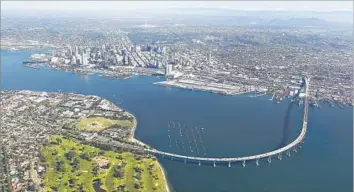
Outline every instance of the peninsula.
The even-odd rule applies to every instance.
[[[2,125],[0,129],[1,152],[0,185],[1,191],[19,191],[23,190],[36,191],[61,191],[65,189],[71,189],[75,191],[150,191],[163,192],[168,191],[167,183],[163,171],[156,158],[143,152],[144,147],[132,141],[132,134],[137,122],[134,116],[107,100],[97,96],[55,92],[51,93],[30,91],[1,91],[2,100],[0,105]]]

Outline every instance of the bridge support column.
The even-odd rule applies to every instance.
[[[268,159],[268,163],[271,163],[271,156],[269,156]]]
[[[231,162],[229,161],[228,167],[231,167]]]
[[[173,160],[173,157],[171,157],[171,160]]]
[[[297,153],[297,146],[294,146],[293,151]]]
[[[187,159],[184,159],[184,163],[188,162],[187,161]]]
[[[286,153],[289,157],[291,156],[290,151],[289,149]]]
[[[215,160],[213,166],[216,167]]]
[[[256,159],[256,165],[259,166],[259,159]]]
[[[199,160],[198,166],[202,165],[201,164],[201,162]]]
[[[278,155],[278,159],[281,160],[282,160],[282,153],[279,153]]]
[[[246,161],[244,160],[242,164],[244,168],[246,165]]]

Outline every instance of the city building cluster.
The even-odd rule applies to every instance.
[[[96,96],[88,96],[76,94],[64,94],[59,92],[49,93],[45,92],[23,91],[1,91],[1,101],[0,106],[1,114],[0,141],[0,156],[1,160],[0,169],[0,190],[4,191],[10,186],[15,191],[33,191],[33,186],[41,186],[41,180],[46,169],[40,164],[41,160],[41,154],[40,149],[47,143],[49,138],[54,135],[70,133],[76,137],[89,141],[93,141],[96,137],[106,141],[113,140],[119,143],[119,141],[128,142],[132,134],[133,127],[117,126],[112,126],[100,131],[93,131],[76,129],[65,127],[70,122],[76,122],[86,118],[96,117],[114,120],[126,120],[134,123],[135,119],[130,113],[126,112],[107,100]]]
[[[130,29],[129,37],[145,36],[145,39],[155,39],[159,36],[158,45],[167,45],[176,57],[172,66],[172,70],[177,70],[183,74],[173,81],[161,83],[170,86],[175,86],[194,89],[208,89],[215,91],[214,87],[233,86],[241,91],[230,91],[226,88],[216,92],[231,94],[238,92],[268,92],[275,93],[279,96],[294,95],[299,88],[303,76],[311,77],[311,89],[309,95],[312,101],[323,100],[332,104],[336,103],[353,105],[353,99],[352,92],[353,88],[352,81],[352,52],[353,44],[349,34],[340,30],[314,29],[299,28],[295,30],[283,28],[270,28],[266,29],[260,28],[223,27],[207,26],[184,26],[180,27],[160,27],[141,29]],[[202,88],[197,84],[203,84]],[[139,41],[144,43],[148,41]]]
[[[119,25],[113,23],[118,21],[108,20],[104,22],[95,19],[87,20],[74,19],[70,23],[59,18],[47,19],[45,28],[34,19],[33,23],[21,23],[21,31],[14,27],[7,27],[2,30],[2,41],[9,42],[25,42],[29,39],[37,45],[46,45],[56,50],[51,54],[33,59],[35,61],[47,60],[52,68],[87,74],[97,73],[107,76],[122,78],[128,78],[133,75],[165,75],[169,82],[165,85],[213,91],[216,86],[219,93],[228,94],[235,94],[245,92],[268,92],[283,96],[295,94],[302,77],[306,76],[311,77],[312,88],[309,94],[312,100],[324,100],[329,102],[353,104],[352,87],[352,54],[353,44],[352,35],[345,29],[332,29],[316,27],[293,28],[289,27],[271,27],[203,26],[174,25],[161,27],[138,27],[128,21]],[[28,66],[36,67],[38,63],[27,63]],[[64,23],[66,28],[55,27]],[[12,48],[9,43],[6,48]],[[197,84],[203,84],[202,88]]]

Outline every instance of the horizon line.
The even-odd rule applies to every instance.
[[[0,11],[1,10],[13,10],[34,11],[95,11],[99,10],[110,11],[141,11],[158,10],[179,9],[185,9],[189,10],[196,9],[220,9],[238,11],[244,11],[255,12],[259,11],[274,12],[353,12],[353,9],[344,9],[322,10],[315,9],[311,10],[300,10],[294,9],[296,10],[286,9],[277,8],[275,9],[268,9],[248,8],[240,9],[228,7],[180,7],[158,8],[131,8],[125,9],[103,8],[77,8],[71,9],[61,8],[57,9],[45,8],[28,8],[22,7],[24,8],[18,8],[10,7],[12,8],[1,7]]]

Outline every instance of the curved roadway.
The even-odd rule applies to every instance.
[[[235,162],[242,161],[257,160],[263,158],[274,156],[286,151],[290,150],[298,144],[301,143],[304,138],[306,134],[307,128],[308,103],[309,78],[308,80],[307,78],[305,86],[306,85],[305,103],[303,121],[302,129],[300,134],[294,141],[283,147],[273,151],[261,154],[250,156],[241,157],[221,158],[217,158],[197,157],[180,155],[161,151],[153,149],[144,149],[147,151],[156,154],[164,155],[166,156],[178,158],[188,160],[214,162]]]

